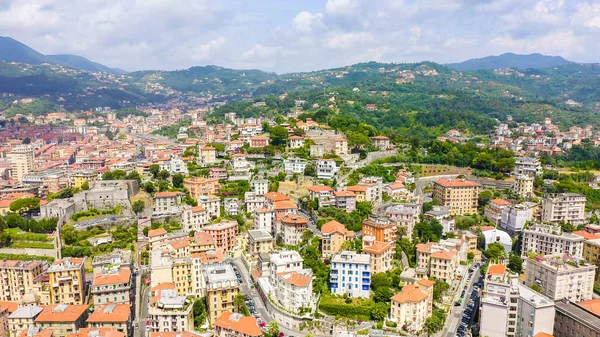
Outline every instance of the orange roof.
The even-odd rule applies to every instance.
[[[15,311],[19,308],[19,306],[18,302],[8,301],[0,301],[0,306],[8,308],[8,312],[11,313],[12,313]]]
[[[402,291],[391,297],[391,300],[400,303],[405,303],[410,302],[414,303],[426,300],[428,296],[423,292],[415,285],[407,285],[402,288]]]
[[[440,250],[435,252],[434,251],[431,255],[431,258],[434,258],[446,260],[450,260],[455,256],[457,252],[455,251],[450,251]]]
[[[192,212],[200,212],[205,211],[205,208],[202,206],[195,206],[191,208]]]
[[[586,239],[587,240],[599,239],[600,237],[600,235],[596,234],[590,233],[584,230],[578,230],[580,231],[575,231],[570,234],[572,234],[580,236]]]
[[[290,201],[286,200],[287,201],[280,201],[274,202],[274,204],[273,205],[276,210],[287,209],[296,209],[298,208],[296,204]]]
[[[125,334],[115,329],[111,328],[80,328],[77,333],[69,334],[65,337],[125,337]]]
[[[391,243],[388,243],[380,241],[375,241],[372,245],[368,246],[364,246],[362,250],[363,252],[368,253],[380,254],[391,247]]]
[[[207,233],[202,231],[194,233],[194,239],[197,243],[201,245],[206,245],[212,244],[216,243],[214,237]]]
[[[418,244],[417,243],[416,249],[418,252],[425,253],[430,253],[430,248],[432,244],[433,243],[426,243],[428,244],[422,243]]]
[[[87,305],[73,305],[55,304],[53,305],[47,305],[44,309],[35,320],[36,323],[41,322],[41,323],[52,322],[75,322],[85,313],[89,306]]]
[[[84,258],[79,258],[69,257],[59,260],[56,261],[52,264],[55,266],[61,265],[63,262],[70,261],[70,263],[78,265],[82,265],[84,262]]]
[[[160,198],[173,197],[181,195],[184,195],[184,193],[175,191],[177,192],[160,192],[155,194],[155,198]]]
[[[223,262],[224,262],[224,257],[221,251],[219,250],[211,250],[209,251],[192,254],[192,258],[199,258],[202,264],[218,263]]]
[[[303,137],[297,136],[292,136],[287,139],[299,140],[304,138]]]
[[[535,335],[533,336],[536,337],[555,337],[552,335],[547,333],[541,332],[540,332]]]
[[[435,283],[435,281],[432,281],[428,279],[422,279],[418,281],[417,282],[417,283],[426,287],[429,287],[434,285]]]
[[[403,183],[399,182],[395,182],[389,185],[390,190],[391,189],[404,189],[405,187]]]
[[[177,249],[183,248],[189,246],[190,244],[190,238],[188,237],[183,237],[185,238],[176,239],[169,242],[169,244],[172,248]]]
[[[489,202],[501,206],[508,206],[512,204],[508,201],[503,199],[494,199]]]
[[[231,312],[225,312],[219,316],[215,322],[213,326],[228,330],[232,330],[248,336],[262,336],[262,331],[258,326],[256,318],[251,316],[244,316],[240,314],[235,314]]]
[[[319,192],[329,192],[333,191],[333,188],[330,187],[325,185],[314,185],[316,186],[311,186],[307,188],[310,191],[318,193]]]
[[[131,308],[129,304],[122,304],[108,303],[106,304],[102,304],[96,307],[93,313],[89,317],[86,321],[86,323],[92,323],[115,322],[127,322],[129,318],[130,314]]]
[[[200,337],[201,335],[187,331],[183,332],[150,332],[150,337]]]
[[[487,274],[492,275],[504,275],[506,271],[506,266],[502,264],[497,264],[489,266],[487,273]]]
[[[157,236],[164,235],[168,234],[167,233],[166,229],[162,228],[157,228],[159,229],[150,230],[148,233],[148,237],[151,238]]]
[[[265,194],[264,193],[264,197],[272,201],[273,202],[281,201],[285,201],[289,200],[289,197],[286,195],[281,193],[273,192],[269,192]]]
[[[175,289],[175,285],[173,283],[165,282],[158,285],[151,289],[152,292],[159,291],[166,289]]]
[[[389,138],[385,136],[375,136],[370,138],[373,138],[371,139],[384,140],[388,140]]]
[[[577,304],[585,309],[594,313],[597,315],[600,315],[600,299],[594,299],[592,300],[586,301],[577,303]]]
[[[331,234],[335,232],[342,233],[340,234],[345,234],[349,231],[347,231],[344,225],[334,220],[324,223],[321,229],[322,234]]]
[[[294,271],[290,272],[285,272],[279,273],[277,274],[279,278],[285,282],[293,285],[299,287],[304,287],[308,286],[312,279],[312,274],[308,275]]]
[[[354,185],[356,186],[348,186],[347,189],[348,191],[357,192],[366,192],[368,188],[365,186],[360,186]]]
[[[20,335],[20,337],[52,337],[54,331],[50,329],[43,329],[39,331],[39,332],[32,335],[30,335],[28,329],[23,329]]]
[[[356,194],[351,191],[335,191],[334,194],[337,197],[351,197],[356,196],[354,195]]]
[[[445,187],[474,187],[478,186],[478,184],[472,181],[461,179],[456,178],[454,179],[439,179],[434,182]]]
[[[304,218],[298,215],[294,214],[288,214],[280,220],[282,223],[296,225],[304,225],[308,223],[308,221]]]
[[[131,272],[129,268],[123,268],[120,268],[119,273],[104,274],[104,273],[96,275],[93,282],[93,286],[107,285],[118,284],[124,284],[129,282],[131,278]]]

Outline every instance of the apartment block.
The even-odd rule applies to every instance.
[[[385,272],[393,268],[391,261],[394,255],[395,249],[395,243],[376,241],[373,236],[363,236],[363,244],[362,253],[369,255],[371,260],[370,269],[372,273],[376,273]]]
[[[525,224],[533,219],[533,210],[535,206],[530,203],[524,203],[516,205],[512,205],[505,207],[502,211],[500,222],[498,224],[504,230],[511,235],[517,235],[522,232],[525,227]]]
[[[430,316],[432,311],[433,293],[433,282],[426,280],[421,280],[415,284],[409,285],[405,285],[402,290],[391,298],[390,321],[397,323],[400,326],[406,325],[410,331],[414,330],[419,331],[424,327],[425,320]]]
[[[230,312],[223,312],[217,319],[214,324],[215,333],[217,337],[259,337],[264,335],[258,324],[256,318],[252,316],[243,316],[242,314]]]
[[[46,329],[52,329],[54,337],[66,337],[71,334],[75,333],[81,328],[85,327],[85,322],[88,316],[88,305],[70,305],[62,303],[60,304],[46,306],[42,312],[37,317],[35,321],[36,326]]]
[[[350,297],[361,297],[368,298],[370,293],[371,273],[370,267],[371,263],[371,259],[369,255],[365,254],[358,254],[354,252],[347,251],[344,251],[334,256],[331,261],[330,278],[330,285],[331,293],[340,296],[346,294]]]
[[[131,270],[127,267],[115,266],[111,267],[109,266],[100,273],[95,275],[91,288],[91,292],[93,296],[93,302],[95,306],[111,302],[122,304],[120,303],[128,304],[131,302],[133,294],[132,293]]]
[[[395,242],[397,235],[397,223],[384,216],[378,216],[372,215],[362,222],[362,236],[370,236],[374,237],[376,241],[391,243]]]
[[[307,164],[308,164],[306,160],[301,159],[291,157],[293,158],[284,159],[283,164],[284,162],[284,172],[287,174],[293,174],[295,173],[300,174],[304,174]]]
[[[287,245],[297,245],[301,242],[302,238],[302,234],[307,230],[308,220],[303,217],[299,215],[293,214],[288,214],[279,220],[281,229],[277,238]]]
[[[321,238],[322,256],[329,256],[341,251],[344,243],[354,237],[354,233],[346,229],[344,225],[334,220],[324,223],[321,228],[322,240]]]
[[[176,331],[183,332],[193,330],[194,326],[193,315],[193,305],[189,299],[185,296],[178,296],[172,284],[166,283],[160,286],[152,288],[154,295],[151,301],[149,310],[150,332],[167,332]]]
[[[22,300],[23,296],[34,288],[35,281],[43,277],[48,266],[47,262],[37,261],[0,260],[0,287],[3,291],[0,291],[0,301],[13,301],[17,302]]]
[[[18,145],[7,154],[7,157],[13,168],[14,178],[18,180],[18,181],[22,181],[23,176],[33,171],[35,167],[34,164],[34,147],[30,145]]]
[[[8,327],[8,331],[11,336],[15,336],[19,335],[22,331],[26,331],[36,326],[35,321],[39,315],[39,314],[45,309],[39,306],[24,306],[19,308],[12,313],[7,317]]]
[[[541,218],[542,222],[548,222],[557,223],[563,221],[575,224],[580,224],[585,223],[586,219],[585,214],[585,209],[586,199],[585,195],[573,193],[561,193],[557,194],[551,194],[542,199],[542,214]]]
[[[530,223],[529,227],[523,230],[521,254],[524,258],[529,253],[533,253],[543,255],[549,255],[559,253],[565,253],[577,257],[581,257],[583,253],[583,244],[585,240],[583,237],[569,233],[563,233],[560,226],[540,224],[538,223]]]
[[[234,298],[239,292],[239,283],[231,265],[229,264],[211,264],[205,268],[203,272],[206,283],[206,295],[208,311],[208,318],[212,325],[214,324],[218,317],[225,312],[237,312],[237,305],[234,304]]]
[[[499,226],[501,219],[503,210],[512,204],[508,201],[503,199],[492,199],[485,207],[484,212],[484,216],[494,224]]]
[[[534,177],[542,173],[542,168],[540,160],[538,158],[530,157],[517,157],[514,168],[514,173],[517,175],[526,175]]]
[[[318,179],[323,179],[332,180],[337,174],[339,170],[336,163],[333,159],[318,159],[316,162],[316,173]]]
[[[130,304],[122,304],[111,303],[107,304],[97,305],[86,321],[88,328],[112,328],[124,333],[125,336],[129,336],[133,333],[131,315],[131,308]]]
[[[600,310],[596,309],[598,305],[597,300],[577,303],[566,300],[555,301],[556,312],[553,337],[571,337],[575,336],[588,337],[595,337],[600,336]],[[597,305],[594,307],[589,306],[593,303]]]
[[[597,267],[588,263],[582,258],[573,257],[566,254],[559,253],[551,255],[538,256],[526,259],[525,277],[526,275],[525,285],[530,286],[537,285],[542,289],[542,293],[553,300],[567,299],[574,302],[587,301],[593,299],[593,291],[595,272]]]
[[[417,270],[417,274],[430,276],[444,281],[451,284],[455,277],[456,270],[459,264],[459,251],[453,248],[446,247],[433,242],[430,242],[425,244],[418,244],[416,250]]]
[[[529,175],[516,175],[513,187],[513,191],[518,195],[523,198],[531,198],[535,195],[533,194],[534,182],[534,177]]]
[[[584,243],[582,257],[589,263],[600,267],[600,238],[597,239],[587,240]],[[596,282],[600,282],[600,271],[596,275]]]
[[[316,300],[313,294],[313,289],[312,282],[313,274],[311,269],[300,269],[302,270],[278,273],[276,278],[277,282],[272,289],[271,296],[282,306],[287,310],[299,313],[299,308],[309,308],[312,310],[315,306]]]
[[[238,234],[238,225],[236,221],[231,221],[225,220],[218,223],[210,225],[203,227],[202,231],[212,236],[215,240],[216,247],[223,250],[225,252],[229,252],[235,247],[236,243],[236,238]]]
[[[160,192],[155,194],[154,199],[154,214],[175,214],[179,212],[179,208],[185,195],[184,193],[178,192]]]
[[[75,305],[83,305],[85,300],[86,284],[84,265],[85,258],[77,258],[70,257],[55,261],[48,269],[47,272],[49,277],[50,291],[50,303],[63,303]]]
[[[193,231],[197,231],[201,230],[203,226],[207,225],[209,222],[209,216],[207,210],[202,206],[192,206],[187,204],[180,206],[181,211],[182,223],[182,229],[188,232]]]
[[[183,184],[185,189],[187,190],[194,199],[198,200],[200,196],[213,196],[218,194],[219,190],[219,180],[214,178],[209,178],[191,177],[185,179]]]
[[[271,234],[262,230],[248,230],[248,244],[247,257],[251,265],[255,267],[258,260],[259,255],[265,253],[270,253],[273,248],[274,239]]]
[[[434,181],[433,188],[433,199],[438,202],[439,205],[450,207],[452,214],[460,215],[477,213],[479,190],[479,185],[475,182],[463,179],[456,178],[454,179],[441,179]]]
[[[303,259],[297,251],[281,251],[277,253],[271,254],[269,264],[269,283],[272,285],[277,284],[277,274],[284,273],[294,271],[301,271],[303,268]]]

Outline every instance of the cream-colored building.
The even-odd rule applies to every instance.
[[[208,312],[208,318],[211,324],[213,324],[219,316],[225,312],[237,312],[237,307],[234,303],[234,299],[237,294],[239,294],[239,283],[231,265],[229,264],[212,264],[205,267],[203,271],[204,279],[206,283],[206,296]]]
[[[439,245],[433,242],[431,242],[424,244],[418,244],[416,251],[416,258],[418,266],[417,271],[418,274],[431,276],[451,284],[455,277],[456,270],[459,264],[459,253],[456,249],[452,249],[444,246]]]
[[[93,328],[113,328],[125,334],[125,336],[129,336],[132,331],[131,310],[130,304],[122,304],[110,303],[96,306],[93,312],[86,321],[88,327]]]
[[[258,337],[263,336],[263,333],[258,325],[256,317],[250,316],[245,316],[239,313],[225,312],[217,318],[214,324],[216,337]],[[175,336],[159,336],[162,337],[177,337]],[[190,336],[181,336],[184,337],[192,337]],[[156,337],[155,335],[150,337]]]
[[[378,241],[377,242],[373,236],[364,236],[363,239],[363,244],[362,253],[371,256],[370,262],[371,260],[370,268],[372,273],[376,273],[385,272],[393,268],[391,261],[393,257],[395,249],[395,244],[393,243]]]
[[[542,214],[541,218],[542,222],[548,222],[557,223],[563,221],[575,224],[580,224],[586,222],[585,211],[586,198],[585,195],[573,193],[561,193],[557,194],[552,194],[542,199]]]
[[[30,145],[19,145],[6,155],[14,170],[14,178],[21,182],[23,176],[33,171],[34,169],[34,147]]]
[[[214,164],[217,162],[216,155],[216,149],[210,146],[206,145],[200,145],[202,146],[198,146],[198,157],[196,161],[197,164],[202,165],[209,165]]]
[[[330,256],[339,252],[343,250],[344,243],[354,237],[354,233],[346,229],[344,225],[334,220],[325,223],[321,228],[322,238],[321,242],[322,244],[322,256]]]
[[[402,288],[402,291],[393,296],[391,300],[390,321],[397,323],[400,326],[407,325],[409,330],[414,330],[419,331],[424,327],[425,319],[431,315],[432,307],[432,293],[433,283],[427,280],[427,282],[418,282],[412,285],[407,285]]]
[[[445,178],[434,181],[433,188],[433,199],[438,202],[439,205],[449,207],[452,214],[460,215],[467,214],[473,214],[477,213],[479,190],[479,185],[475,182],[463,179],[447,179]]]
[[[115,303],[121,303],[128,304],[131,302],[132,296],[131,270],[126,267],[117,266],[111,267],[109,266],[100,273],[95,275],[91,288],[91,292],[93,296],[93,302],[95,306],[106,304],[110,302]]]
[[[278,232],[278,236],[284,244],[289,245],[297,245],[301,242],[302,238],[302,234],[307,228],[308,220],[299,215],[293,214],[289,214],[280,219],[280,231]]]
[[[270,233],[266,232],[262,230],[250,230],[246,233],[248,234],[247,257],[252,267],[256,266],[257,261],[260,254],[266,253],[270,253],[273,248],[273,244],[274,240]]]
[[[341,156],[349,154],[348,145],[348,141],[344,138],[339,137],[341,138],[334,138],[333,141],[334,142],[333,153],[336,155]]]
[[[36,261],[2,260],[0,260],[0,289],[4,289],[0,293],[0,301],[13,301],[17,302],[22,300],[23,296],[34,288],[35,281],[44,276],[45,271],[48,267],[47,262]]]
[[[207,225],[209,222],[209,215],[206,209],[202,206],[192,206],[187,204],[180,206],[182,221],[182,229],[187,232],[193,231],[197,231],[201,230],[203,226]]]
[[[557,225],[552,225],[536,223],[529,223],[529,227],[523,230],[522,239],[521,254],[524,257],[531,253],[543,255],[549,255],[559,253],[565,253],[577,257],[581,257],[583,253],[583,248],[585,239],[583,237],[569,233],[563,233],[561,227]]]
[[[193,330],[194,326],[193,313],[193,306],[192,301],[185,296],[178,295],[172,284],[166,283],[152,289],[154,295],[151,301],[149,310],[150,332],[167,332],[176,331],[183,332]]]
[[[84,267],[85,258],[78,258],[68,257],[56,261],[48,268],[47,272],[49,277],[50,291],[50,302],[56,304],[60,303],[73,304],[85,304],[86,283]]]
[[[529,198],[533,197],[534,177],[527,175],[516,175],[513,187],[513,191],[521,197],[524,198]]]
[[[209,178],[191,177],[185,179],[183,184],[185,189],[188,191],[193,198],[199,201],[199,196],[213,196],[219,193],[219,180],[215,178]]]
[[[530,286],[537,285],[542,289],[542,293],[553,300],[567,299],[573,302],[587,301],[593,299],[593,292],[595,273],[597,266],[589,264],[582,258],[577,258],[564,254],[560,253],[551,255],[539,256],[526,259],[525,277],[526,275],[525,285]]]
[[[44,308],[37,306],[24,306],[19,308],[12,313],[7,317],[8,327],[8,331],[11,336],[15,336],[19,335],[22,331],[27,330],[35,326],[35,320],[44,309]]]
[[[312,278],[313,277],[312,270],[308,269],[301,269],[303,270],[278,273],[276,278],[277,282],[274,288],[275,291],[271,293],[272,298],[276,299],[280,305],[284,307],[286,310],[299,313],[299,309],[302,308],[313,310],[316,304],[316,300],[313,295]]]

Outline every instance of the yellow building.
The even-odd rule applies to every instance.
[[[0,260],[0,288],[4,290],[0,292],[0,301],[13,301],[17,302],[21,301],[26,293],[31,291],[34,287],[34,282],[44,275],[44,270],[46,269],[47,263],[40,261],[26,261],[4,260]]]
[[[596,239],[586,240],[583,247],[583,257],[588,263],[593,264],[600,267],[600,238]],[[600,268],[596,269],[596,274],[595,278],[596,282],[600,282]]]
[[[48,269],[47,272],[49,277],[50,291],[50,302],[57,304],[61,303],[70,304],[84,304],[85,298],[85,288],[86,282],[85,278],[84,265],[85,258],[71,258],[73,257],[55,261]]]
[[[176,287],[176,291],[177,295],[182,296],[193,295],[192,262],[191,257],[186,257],[173,260],[172,267],[172,278],[174,283]]]
[[[477,213],[479,190],[479,185],[472,181],[457,178],[453,179],[447,179],[445,178],[434,181],[433,190],[433,199],[440,205],[449,207],[451,213],[456,215],[471,214]]]
[[[334,220],[333,220],[324,224],[321,229],[322,235],[322,255],[325,256],[332,255],[343,250],[343,245],[346,241],[351,239],[355,234],[351,231],[347,230],[344,225]]]
[[[91,171],[85,170],[87,171],[81,171],[72,173],[70,176],[72,186],[77,188],[81,188],[82,185],[86,182],[90,183],[98,180],[98,173]]]
[[[206,295],[208,311],[208,317],[211,324],[214,324],[218,317],[225,312],[237,312],[237,307],[234,303],[234,299],[237,294],[239,294],[239,283],[231,265],[227,264],[212,264],[205,267],[203,274],[206,284]]]

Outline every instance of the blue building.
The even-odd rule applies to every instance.
[[[332,294],[341,295],[346,294],[350,297],[363,297],[368,298],[371,283],[370,256],[366,254],[359,254],[348,251],[344,251],[333,257],[331,264],[330,277],[331,290]]]

